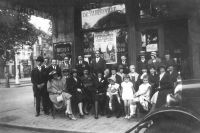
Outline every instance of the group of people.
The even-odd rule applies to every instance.
[[[137,64],[137,68],[135,65],[128,65],[125,55],[121,57],[121,63],[113,65],[109,68],[107,67],[104,59],[100,55],[100,51],[95,51],[95,58],[89,63],[85,61],[82,56],[78,56],[78,61],[73,69],[70,63],[69,57],[65,57],[62,65],[57,65],[56,60],[52,58],[51,65],[47,66],[44,58],[40,56],[36,59],[37,67],[32,70],[31,78],[33,85],[34,96],[36,97],[36,116],[40,116],[40,102],[42,97],[43,109],[45,114],[48,114],[53,105],[56,108],[66,108],[65,113],[67,117],[73,120],[77,120],[74,114],[78,113],[80,118],[84,118],[84,115],[88,115],[90,113],[94,113],[95,119],[98,119],[99,115],[106,115],[108,118],[112,116],[120,117],[123,116],[127,119],[134,118],[137,112],[136,109],[138,108],[144,111],[148,111],[152,108],[159,107],[165,103],[167,94],[173,93],[173,89],[175,88],[177,82],[178,72],[176,71],[175,64],[167,53],[164,61],[157,57],[155,52],[151,52],[151,58],[148,62],[146,60],[144,51],[140,53],[140,60]]]

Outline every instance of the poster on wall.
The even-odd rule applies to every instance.
[[[54,46],[54,52],[55,58],[59,60],[63,60],[65,58],[63,57],[69,56],[70,58],[71,54],[71,47],[72,43],[70,42],[65,42],[63,43],[55,43]]]
[[[118,5],[114,5],[112,6],[99,8],[90,10],[86,10],[81,12],[82,20],[82,29],[87,29],[98,28],[101,24],[101,26],[104,25],[104,21],[108,22],[107,21],[106,16],[109,20],[110,19],[114,16],[119,16],[120,19],[122,16],[126,16],[124,14],[126,13],[125,6],[125,4],[120,4]]]
[[[105,60],[107,65],[108,64],[113,64],[117,63],[117,54],[116,37],[116,31],[104,31],[102,32],[98,32],[94,33],[94,50],[99,50],[103,53],[103,57]]]

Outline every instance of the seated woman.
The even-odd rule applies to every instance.
[[[80,78],[77,75],[77,70],[75,69],[72,70],[72,75],[69,79],[67,84],[68,86],[67,88],[69,93],[72,95],[72,101],[73,105],[77,105],[78,103],[79,114],[80,118],[84,118],[83,107],[83,102],[85,95],[85,93],[83,89],[83,85]]]
[[[54,105],[54,107],[60,109],[64,107],[66,107],[66,109],[65,113],[69,119],[70,118],[72,120],[76,120],[76,119],[72,113],[71,106],[71,100],[70,102],[71,95],[68,93],[64,92],[66,86],[66,82],[65,81],[67,80],[63,80],[62,77],[58,76],[57,72],[54,70],[49,74],[51,77],[47,84],[47,91],[48,89],[50,99]]]

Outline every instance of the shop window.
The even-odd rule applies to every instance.
[[[147,29],[141,32],[141,43],[142,47],[141,45],[143,51],[149,52],[158,51],[158,44],[159,40],[158,35],[158,29]]]
[[[121,55],[127,55],[127,50],[128,52],[127,45],[127,36],[128,36],[126,28],[120,28],[122,29],[110,30],[108,31],[92,32],[85,33],[83,36],[84,48],[84,53],[86,60],[90,61],[90,58],[94,56],[94,52],[95,50],[99,50],[102,54],[102,59],[103,57],[106,61],[106,64],[115,64],[119,62],[120,60]],[[86,58],[90,57],[89,59]]]

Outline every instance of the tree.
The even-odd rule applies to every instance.
[[[30,16],[24,13],[20,13],[13,10],[4,9],[0,9],[0,54],[4,54],[2,55],[0,55],[0,61],[4,69],[6,61],[8,61],[12,59],[14,59],[15,49],[14,49],[16,46],[19,47],[23,45],[29,45],[31,46],[37,41],[38,31],[30,22],[29,24]],[[0,71],[3,72],[1,67],[1,69]]]

